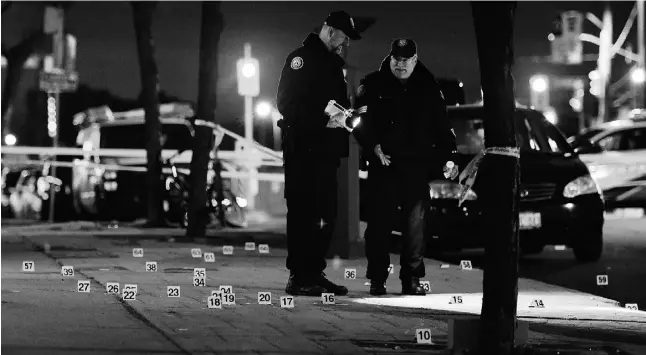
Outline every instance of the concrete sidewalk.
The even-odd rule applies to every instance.
[[[409,297],[398,295],[400,288],[397,278],[398,256],[393,255],[394,273],[388,282],[389,296],[376,298],[369,296],[364,276],[366,263],[364,259],[331,261],[327,271],[329,279],[349,286],[350,294],[346,297],[338,297],[335,305],[323,305],[319,298],[296,297],[294,309],[280,308],[280,296],[285,296],[284,289],[287,273],[284,264],[286,252],[271,241],[280,241],[272,231],[265,235],[244,231],[236,236],[210,238],[207,244],[189,244],[168,242],[169,236],[165,230],[146,230],[136,234],[114,230],[67,232],[9,230],[3,228],[2,239],[22,240],[32,249],[44,251],[60,265],[73,265],[77,276],[63,281],[68,288],[74,288],[78,279],[93,279],[90,296],[103,297],[106,302],[115,302],[118,296],[104,294],[107,282],[138,285],[137,301],[122,301],[174,343],[184,353],[360,354],[365,353],[441,353],[447,346],[448,319],[470,317],[480,311],[482,274],[480,270],[459,270],[455,264],[443,269],[438,261],[427,259],[427,278],[433,291],[425,297]],[[530,322],[529,344],[541,353],[578,353],[595,349],[601,354],[623,352],[636,355],[646,353],[646,312],[626,310],[615,301],[522,278],[519,282],[519,318]],[[207,309],[206,298],[221,285],[231,285],[236,296],[236,305],[215,309]],[[413,340],[417,328],[430,328],[434,345],[419,345]],[[206,268],[206,287],[193,287],[192,280],[194,266]],[[244,250],[244,243],[251,240],[270,244],[270,254]],[[215,263],[191,256],[192,247],[215,253]],[[558,326],[581,329],[581,339],[559,336]],[[272,292],[272,305],[258,305],[258,292]],[[180,286],[181,298],[167,298],[167,286]],[[357,269],[357,280],[343,280],[345,268]],[[145,261],[156,261],[159,272],[145,272]],[[144,248],[144,258],[133,258],[132,248]],[[234,255],[223,255],[222,245],[235,246]],[[530,303],[536,299],[542,300],[546,308],[529,308]],[[604,338],[591,337],[586,331],[604,331]],[[452,296],[462,296],[462,304],[448,304]],[[3,262],[3,281],[6,275]],[[591,282],[595,282],[595,275],[591,275]]]

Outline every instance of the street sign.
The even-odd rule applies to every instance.
[[[69,73],[61,71],[46,72],[44,71],[40,73],[39,80],[39,84],[40,90],[47,92],[53,93],[58,92],[63,92],[76,91],[78,86],[78,73],[74,72]]]

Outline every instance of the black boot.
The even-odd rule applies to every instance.
[[[386,295],[387,293],[386,288],[385,281],[377,280],[371,280],[370,287],[370,295],[375,296],[379,296]]]
[[[337,285],[327,279],[324,273],[321,273],[316,283],[319,286],[325,289],[329,293],[333,293],[338,296],[343,296],[348,294],[348,290],[347,287],[341,285]]]
[[[297,278],[294,274],[290,274],[290,275],[285,291],[287,294],[295,296],[311,296],[320,297],[322,293],[326,293],[326,290],[320,286],[316,285],[316,282],[311,281],[307,281],[302,278]]]
[[[407,295],[420,295],[422,296],[427,294],[424,289],[419,282],[419,278],[415,277],[406,278],[401,280],[402,284],[402,294]]]

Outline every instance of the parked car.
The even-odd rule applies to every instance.
[[[3,194],[8,194],[7,201],[7,208],[10,212],[9,216],[21,219],[49,220],[50,200],[53,191],[56,191],[54,221],[67,221],[75,217],[69,207],[71,204],[71,188],[68,184],[64,184],[61,179],[49,176],[50,165],[46,164],[42,167],[31,167],[8,173],[7,175],[15,177],[17,173],[17,179],[12,187],[7,187]]]
[[[600,258],[603,246],[604,202],[599,189],[586,166],[572,149],[561,132],[540,113],[517,105],[515,117],[516,138],[521,151],[520,164],[521,176],[520,187],[520,246],[524,254],[540,253],[546,245],[566,245],[572,248],[576,259],[580,261],[595,261]],[[482,228],[482,211],[487,207],[481,204],[475,192],[471,191],[462,206],[458,207],[458,198],[464,187],[456,182],[447,180],[429,182],[430,205],[427,215],[427,251],[437,251],[484,247],[487,232]],[[448,107],[449,118],[456,134],[459,154],[459,166],[463,168],[478,153],[484,149],[483,106],[479,104]],[[365,180],[361,180],[362,220],[366,218]]]
[[[570,137],[568,141],[586,164],[602,190],[606,201],[606,207],[609,209],[631,207],[646,208],[646,120],[639,117],[639,112],[635,112],[631,119],[618,120],[605,123],[589,129],[574,137]]]
[[[87,152],[83,158],[74,160],[73,179],[74,208],[83,219],[100,220],[133,220],[146,217],[146,157],[128,157],[128,151],[145,149],[145,127],[143,110],[135,110],[122,113],[113,113],[104,108],[107,113],[102,113],[97,109],[79,117],[76,121],[80,128],[76,143]],[[167,158],[178,150],[186,151],[189,155],[192,143],[193,129],[187,118],[193,111],[181,105],[161,105],[160,110],[161,132],[164,139],[162,158]],[[97,149],[123,150],[126,157],[101,156],[95,153]],[[190,164],[190,158],[185,154],[180,160],[183,165]],[[81,118],[89,119],[90,113],[94,113],[94,119],[88,125]],[[92,163],[103,164],[98,167]]]

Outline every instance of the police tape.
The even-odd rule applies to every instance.
[[[460,175],[459,181],[463,188],[460,195],[458,206],[461,206],[466,199],[467,194],[472,188],[475,183],[479,167],[485,155],[489,154],[513,157],[517,159],[520,158],[520,150],[516,147],[490,147],[485,149],[472,159]]]
[[[16,146],[3,146],[0,152],[4,155],[29,155],[52,156],[75,156],[82,157],[86,156],[99,157],[130,158],[146,158],[146,149],[92,149],[92,150],[80,148],[54,147]],[[282,158],[274,157],[268,158],[266,154],[262,154],[265,158],[250,153],[230,151],[218,151],[218,158],[223,160],[236,161],[262,166],[283,166]],[[169,158],[179,150],[163,149],[161,153],[162,158]],[[181,154],[189,163],[193,152],[189,150]],[[173,160],[176,162],[184,162],[186,161]]]
[[[86,161],[68,162],[37,160],[20,160],[2,159],[2,164],[40,165],[46,165],[59,167],[78,168],[84,168],[93,169],[95,168],[114,171],[147,172],[146,167],[135,167],[95,163]],[[251,171],[246,172],[240,171],[225,171],[220,172],[221,178],[234,179],[254,179],[259,181],[280,182],[285,182],[284,173],[266,173]],[[190,175],[190,169],[177,168],[178,172],[185,175]],[[171,173],[171,168],[163,168],[162,172],[166,174]]]

